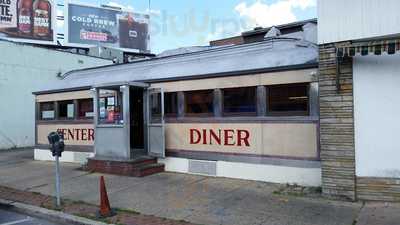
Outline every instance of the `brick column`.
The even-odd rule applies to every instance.
[[[325,195],[337,197],[343,197],[352,200],[356,200],[355,161],[354,130],[353,103],[353,90],[352,59],[345,59],[341,64],[340,69],[339,90],[337,90],[337,73],[335,48],[333,44],[320,45],[319,56],[319,69],[320,111],[320,136],[321,150],[322,172],[322,190]]]

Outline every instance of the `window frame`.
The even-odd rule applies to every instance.
[[[57,120],[68,120],[66,121],[75,120],[76,118],[76,106],[74,100],[60,100],[62,101],[57,101],[57,105],[58,109],[56,111],[57,115],[56,116]],[[61,105],[62,103],[66,103],[64,102],[72,102],[73,108],[73,115],[72,117],[68,117],[68,105],[72,104],[71,103],[67,103],[66,105],[67,109],[67,115],[66,117],[62,117],[60,114],[61,110],[60,111]]]
[[[223,118],[224,117],[256,117],[257,115],[258,102],[257,93],[257,86],[240,86],[242,87],[227,88],[221,89],[222,91],[221,99],[222,105],[222,109],[221,109]],[[253,89],[254,91],[254,105],[255,109],[254,112],[225,112],[225,92],[228,91],[226,90],[231,91],[237,89]]]
[[[93,98],[81,98],[83,99],[79,99],[75,100],[77,101],[77,108],[76,112],[77,110],[76,120],[80,121],[87,120],[94,120],[95,116],[96,116],[95,113],[94,102]],[[80,116],[81,105],[80,105],[82,101],[89,101],[87,100],[91,101],[92,105],[92,111],[93,115],[92,117]]]
[[[214,89],[206,89],[202,90],[198,90],[184,91],[184,116],[187,117],[214,117],[214,96]],[[187,101],[188,99],[187,94],[193,93],[194,92],[210,92],[207,94],[210,94],[212,99],[211,100],[211,104],[212,108],[211,112],[201,113],[199,113],[187,112],[188,107],[188,103]]]
[[[266,99],[267,107],[266,116],[269,117],[309,117],[311,116],[310,107],[310,84],[312,83],[288,83],[288,84],[268,85],[266,87],[268,90],[267,98]],[[306,103],[307,107],[307,111],[271,111],[271,100],[272,102],[271,95],[271,89],[275,88],[284,87],[294,87],[297,86],[305,86],[306,90],[307,101]]]
[[[57,112],[56,108],[57,106],[56,102],[50,101],[46,102],[39,102],[39,107],[38,112],[39,110],[39,114],[38,116],[39,120],[44,121],[53,121],[57,119]],[[43,118],[43,111],[53,111],[53,118]],[[52,106],[53,110],[42,110],[42,105],[44,105],[45,104],[52,104]]]
[[[124,96],[120,89],[119,85],[118,87],[106,87],[97,89],[97,103],[98,101],[97,108],[97,124],[100,125],[104,126],[111,125],[124,125],[125,122],[123,112],[123,100]],[[100,100],[104,98],[105,99],[104,104],[105,109],[107,112],[107,107],[109,106],[113,106],[115,111],[115,107],[119,107],[119,120],[114,120],[114,122],[106,122],[107,118],[103,119],[102,121],[100,115],[101,111],[101,107]],[[115,95],[113,96],[101,96],[101,91],[115,91],[117,95],[117,97],[115,100]],[[108,99],[110,98],[112,97],[114,98],[113,103],[114,101],[114,105],[109,105],[108,103]],[[108,118],[108,114],[106,114],[107,116]]]
[[[179,103],[178,92],[165,92],[164,95],[164,109],[165,115],[163,115],[167,118],[174,118],[178,117],[179,112]],[[168,94],[172,94],[175,95],[175,103],[176,103],[175,107],[171,107],[176,109],[174,113],[168,113],[167,110],[167,96]]]

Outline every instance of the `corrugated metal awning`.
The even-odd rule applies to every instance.
[[[336,44],[336,51],[337,57],[351,57],[359,55],[363,56],[370,55],[381,55],[384,53],[391,55],[396,53],[400,51],[400,39],[393,39],[391,40],[368,41],[362,42],[342,43]]]

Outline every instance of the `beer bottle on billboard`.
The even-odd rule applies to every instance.
[[[31,34],[32,30],[32,22],[33,0],[18,0],[18,20],[17,18],[18,24],[18,31],[23,34]]]
[[[48,37],[50,36],[51,28],[51,6],[48,0],[36,0],[33,6],[34,12],[34,19],[33,17],[34,23],[33,32],[36,37]]]

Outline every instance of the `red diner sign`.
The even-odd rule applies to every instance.
[[[216,129],[218,130],[210,129],[190,129],[190,144],[197,145],[201,144],[204,145],[211,145],[234,146],[243,146],[250,147],[249,137],[250,139],[250,133],[248,130],[236,129]]]

